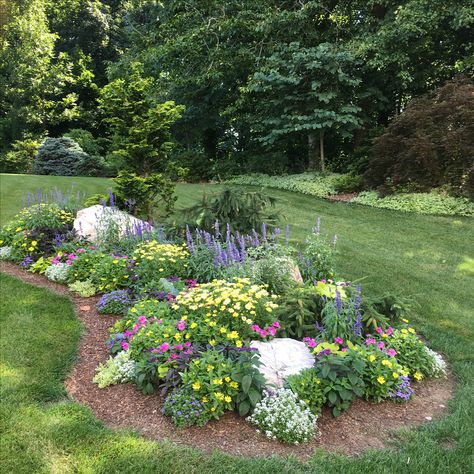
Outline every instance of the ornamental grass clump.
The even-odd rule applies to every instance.
[[[257,427],[258,432],[260,432],[270,439],[277,440],[290,444],[298,444],[306,442],[313,438],[316,434],[316,423],[317,417],[311,412],[306,403],[298,398],[298,396],[289,389],[282,388],[274,392],[265,392],[264,397],[261,402],[257,404],[253,413],[247,420]]]

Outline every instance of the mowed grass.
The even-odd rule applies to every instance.
[[[78,326],[68,301],[7,277],[2,278],[2,318],[1,322],[2,384],[5,399],[0,454],[0,472],[220,472],[387,472],[473,472],[474,465],[474,273],[471,268],[474,255],[474,219],[422,216],[329,202],[284,191],[266,190],[279,199],[281,208],[291,229],[292,240],[302,241],[313,225],[317,216],[321,216],[323,233],[338,235],[338,273],[343,279],[362,279],[363,288],[372,293],[394,292],[415,297],[420,305],[414,323],[435,349],[445,354],[458,381],[457,391],[445,418],[428,423],[419,429],[401,433],[396,449],[370,452],[359,458],[348,458],[317,452],[309,464],[275,458],[258,460],[231,457],[220,453],[208,456],[193,450],[145,440],[133,434],[112,432],[96,421],[87,409],[66,399],[62,381],[77,344]],[[72,178],[2,175],[0,179],[2,225],[23,206],[25,191],[33,192],[37,188],[47,191],[55,186],[66,191],[74,180],[79,188],[89,193],[102,192],[111,186],[109,180],[94,178]],[[187,206],[200,197],[203,191],[211,192],[219,186],[201,185],[178,185],[178,207]]]

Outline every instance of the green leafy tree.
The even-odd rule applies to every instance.
[[[356,64],[350,53],[325,43],[313,48],[304,48],[297,42],[281,47],[279,51],[267,58],[261,68],[253,76],[248,86],[249,93],[258,93],[263,125],[261,140],[267,144],[273,144],[280,138],[289,134],[306,135],[308,142],[308,158],[309,168],[318,168],[325,172],[324,135],[330,130],[343,136],[350,136],[352,130],[358,126],[360,122],[357,115],[360,109],[356,104],[356,89],[361,80],[353,75]],[[319,135],[319,160],[317,148],[317,135]]]
[[[182,115],[184,107],[171,101],[159,103],[156,97],[156,81],[151,77],[144,76],[143,67],[140,63],[132,63],[129,73],[125,77],[117,78],[102,89],[99,105],[106,117],[105,121],[109,126],[112,138],[112,148],[115,154],[121,158],[124,167],[135,172],[140,175],[147,175],[154,172],[162,172],[167,171],[169,154],[173,147],[171,127]]]
[[[0,47],[0,146],[5,148],[14,141],[22,138],[29,133],[37,136],[50,129],[72,121],[81,114],[77,104],[77,96],[71,89],[78,77],[73,73],[73,66],[66,53],[56,54],[54,49],[57,36],[49,31],[43,2],[34,0],[25,5],[13,7],[9,23],[3,27],[3,36]]]

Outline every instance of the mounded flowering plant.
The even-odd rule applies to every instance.
[[[203,405],[203,411],[211,417],[217,419],[226,411],[234,409],[235,404],[234,400],[239,392],[239,383],[234,378],[233,374],[235,369],[232,361],[228,359],[219,351],[213,349],[202,353],[201,357],[192,361],[187,369],[182,375],[183,386],[191,391],[194,395]]]
[[[259,334],[263,336],[261,329],[269,326],[273,328],[272,332],[280,326],[274,326],[273,310],[278,307],[274,300],[276,296],[271,294],[261,285],[252,284],[250,280],[245,278],[236,278],[232,281],[218,280],[197,286],[191,290],[178,295],[172,307],[181,314],[182,320],[188,320],[190,329],[195,329],[200,342],[207,343],[214,345],[223,341],[234,343],[237,347],[241,347],[245,339],[254,337]]]
[[[128,310],[132,303],[132,299],[128,290],[114,290],[114,291],[104,294],[100,299],[96,305],[98,312],[102,314],[123,314]]]
[[[193,392],[193,391],[187,388],[179,388],[170,393],[166,398],[162,411],[165,415],[170,417],[174,425],[178,427],[186,427],[195,425],[199,426],[203,426],[211,419],[210,412],[206,408],[203,402],[198,399]]]
[[[257,430],[270,439],[277,440],[290,444],[298,444],[306,442],[313,438],[316,434],[316,423],[317,417],[309,410],[308,405],[289,389],[282,388],[274,392],[266,391],[264,397],[257,405],[253,413],[247,420],[255,426]]]
[[[174,277],[172,276],[186,277],[187,271],[189,253],[186,245],[181,245],[165,243],[160,243],[156,240],[152,240],[139,244],[133,254],[133,258],[135,261],[135,273],[139,280],[148,281],[157,281],[161,278]]]

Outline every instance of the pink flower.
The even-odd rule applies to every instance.
[[[268,332],[266,330],[262,329],[261,328],[260,333],[261,337],[265,338],[266,336],[267,338]]]
[[[181,351],[183,350],[183,345],[179,344],[178,344],[174,346],[173,345],[173,349]]]
[[[159,349],[163,352],[165,352],[169,349],[170,345],[168,343],[164,343],[160,345]]]
[[[256,332],[260,331],[260,327],[258,325],[254,324],[251,327],[252,330]]]
[[[191,341],[186,341],[184,344],[185,347],[190,347],[192,345]]]
[[[277,328],[277,329],[281,327],[280,323],[278,321],[274,321],[276,322],[273,322],[272,326],[275,328]]]
[[[187,354],[192,354],[192,351],[189,349],[188,349],[184,352]]]
[[[79,254],[80,253],[82,253],[86,251],[84,248],[80,248],[75,251]]]
[[[389,336],[392,334],[393,330],[393,329],[394,328],[390,327],[386,330],[386,334]]]
[[[140,316],[137,321],[138,321],[139,324],[146,325],[147,323],[148,322],[146,317],[144,316]]]
[[[343,344],[343,342],[344,342],[342,338],[338,337],[335,337],[334,340],[335,343],[339,344]]]
[[[136,325],[133,325],[132,330],[134,334],[139,330],[140,326],[138,324],[134,324]]]
[[[171,355],[171,359],[177,359],[177,357],[178,357],[176,353],[172,353]]]
[[[176,325],[176,326],[179,331],[183,331],[185,329],[186,325],[186,324],[184,320],[180,320]]]
[[[347,351],[347,347],[345,347],[341,349],[341,352],[346,352]]]
[[[127,338],[131,338],[129,337],[132,336],[133,333],[127,330],[127,331],[124,332],[124,336]]]
[[[385,346],[384,342],[380,342],[378,343],[378,347],[381,351]]]
[[[376,330],[377,333],[381,335],[382,333],[383,335],[383,329],[381,327],[377,327]]]
[[[309,338],[310,337],[306,337],[302,340],[307,343],[308,347],[313,348],[317,346],[315,339]]]
[[[388,356],[394,357],[398,354],[397,353],[395,349],[388,349],[386,352]]]
[[[276,329],[274,327],[270,327],[268,328],[268,332],[271,336],[275,336],[276,332]]]
[[[375,338],[369,337],[365,340],[365,344],[368,345],[375,344],[376,342]]]
[[[122,341],[121,346],[123,350],[128,350],[129,348],[129,344],[127,342],[123,342]]]
[[[68,261],[67,259],[65,263],[68,265],[71,265],[72,263],[72,262],[69,258]]]

